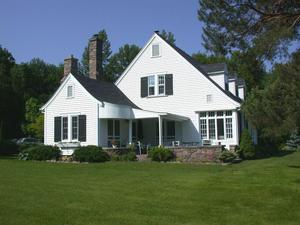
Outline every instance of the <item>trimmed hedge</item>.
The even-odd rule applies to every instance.
[[[38,161],[58,159],[60,155],[60,151],[58,147],[42,145],[36,145],[24,149],[19,155],[19,159],[22,160],[38,160]]]
[[[17,154],[19,153],[19,149],[17,144],[14,142],[7,140],[4,140],[0,141],[0,155],[7,155],[5,156]]]
[[[110,157],[107,152],[103,151],[104,150],[100,147],[89,145],[90,146],[85,146],[77,148],[74,152],[73,154],[73,158],[75,161],[84,162],[102,162],[109,161],[110,159]]]
[[[161,161],[165,162],[174,159],[174,155],[172,151],[169,149],[165,148],[161,146],[159,147],[153,147],[149,152],[149,157],[150,157],[152,161],[156,161],[161,162]]]

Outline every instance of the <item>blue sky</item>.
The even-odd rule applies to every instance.
[[[25,0],[1,0],[0,27],[0,45],[10,51],[18,63],[28,61],[35,57],[39,57],[47,62],[56,64],[61,63],[66,56],[73,54],[78,58],[80,58],[90,36],[104,28],[107,32],[114,52],[120,47],[126,43],[135,44],[141,47],[148,41],[154,30],[158,30],[165,29],[174,33],[177,45],[188,53],[203,51],[201,35],[201,24],[197,17],[198,4],[198,0],[153,0],[149,1],[145,0],[84,0]]]

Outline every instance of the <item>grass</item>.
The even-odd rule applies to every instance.
[[[29,162],[0,158],[0,225],[49,225],[76,224],[89,225],[95,224],[116,225],[188,225],[231,224],[235,225],[272,224],[300,224],[300,151],[286,156],[252,161],[246,161],[239,164],[227,166],[215,165],[201,165],[166,163],[112,162],[100,164],[57,164],[42,162]]]

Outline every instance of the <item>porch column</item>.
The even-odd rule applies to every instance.
[[[128,143],[131,144],[132,144],[132,121],[130,118],[129,122],[128,131]]]
[[[158,120],[158,124],[159,136],[159,146],[162,146],[163,144],[163,133],[162,129],[163,125],[162,127],[163,120],[162,122],[162,118],[159,114]]]

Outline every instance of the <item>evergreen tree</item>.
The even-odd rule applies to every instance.
[[[167,32],[167,31],[163,29],[160,34],[165,40],[172,44],[175,44],[176,39],[175,38],[174,34],[171,32]]]

